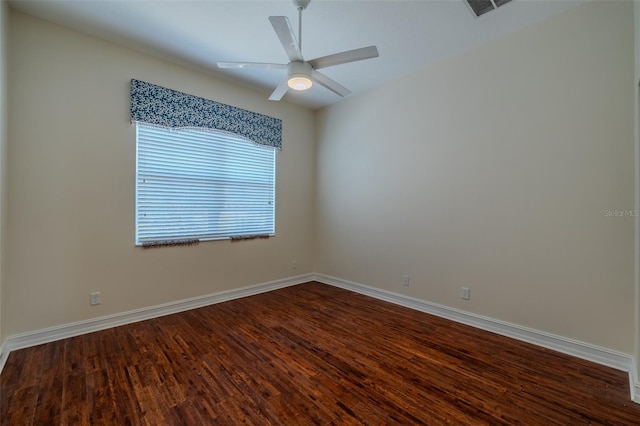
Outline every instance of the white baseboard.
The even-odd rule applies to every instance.
[[[640,384],[637,379],[638,377],[636,364],[634,363],[628,373],[629,374],[630,392],[631,400],[636,403],[640,403]]]
[[[1,373],[8,358],[10,352],[8,348],[8,342],[6,338],[0,345],[0,373]]]
[[[634,360],[632,356],[593,345],[491,318],[471,313],[419,299],[321,274],[306,274],[284,279],[154,306],[24,333],[7,337],[0,345],[0,374],[11,351],[140,321],[154,318],[266,292],[311,281],[315,281],[345,289],[378,299],[461,323],[554,350],[629,373],[631,400],[640,404],[640,388]]]
[[[352,291],[378,299],[420,311],[522,341],[540,346],[630,373],[633,377],[631,383],[631,398],[640,403],[640,384],[635,383],[635,366],[633,356],[593,345],[495,319],[467,312],[415,298],[353,282],[347,281],[337,278],[320,274],[314,274],[314,280],[322,283],[331,285]]]
[[[0,373],[11,351],[76,336],[118,326],[154,318],[245,297],[307,282],[313,279],[314,274],[306,274],[293,277],[221,292],[139,309],[62,325],[20,334],[7,337],[0,348]]]

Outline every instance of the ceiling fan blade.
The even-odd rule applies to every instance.
[[[224,68],[247,69],[287,69],[288,65],[286,64],[260,63],[246,62],[217,62],[218,68]]]
[[[308,61],[314,69],[320,69],[336,65],[353,62],[378,57],[379,54],[376,46],[369,46],[367,47],[351,50],[318,58]]]
[[[351,91],[333,80],[325,75],[315,70],[312,70],[312,77],[314,81],[340,96],[344,97],[350,94]]]
[[[269,100],[277,101],[281,100],[283,96],[284,96],[288,89],[288,78],[285,78],[276,88],[269,98]]]
[[[303,57],[294,33],[288,18],[285,16],[270,16],[269,19],[274,29],[290,60],[291,61],[303,61]]]

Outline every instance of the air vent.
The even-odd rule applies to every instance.
[[[465,0],[468,4],[472,10],[474,14],[478,17],[495,9],[511,1],[512,0]]]

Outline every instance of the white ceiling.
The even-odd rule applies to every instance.
[[[342,0],[313,0],[303,14],[302,52],[307,60],[347,50],[376,44],[380,54],[379,58],[322,69],[323,73],[350,89],[354,94],[368,90],[390,80],[412,73],[482,44],[543,20],[579,4],[586,0],[515,0],[477,19],[463,0],[370,0],[364,1]],[[14,0],[8,2],[12,8],[101,38],[239,82],[261,91],[267,97],[285,75],[283,70],[221,70],[216,67],[216,61],[239,61],[287,63],[288,59],[268,20],[271,15],[286,15],[297,30],[297,12],[291,0],[234,0],[184,1],[158,0],[152,1]],[[283,99],[314,109],[338,102],[342,98],[315,84],[309,92],[289,93]]]

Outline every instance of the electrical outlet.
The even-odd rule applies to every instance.
[[[404,275],[403,274],[402,279],[403,286],[409,286],[410,284],[410,277],[408,275]]]
[[[292,260],[291,263],[291,268],[292,270],[296,270],[298,265],[297,260]]]
[[[99,305],[101,302],[101,293],[99,292],[93,292],[91,293],[90,294],[90,305]]]
[[[470,289],[466,287],[461,287],[460,290],[460,297],[465,300],[470,300]]]

